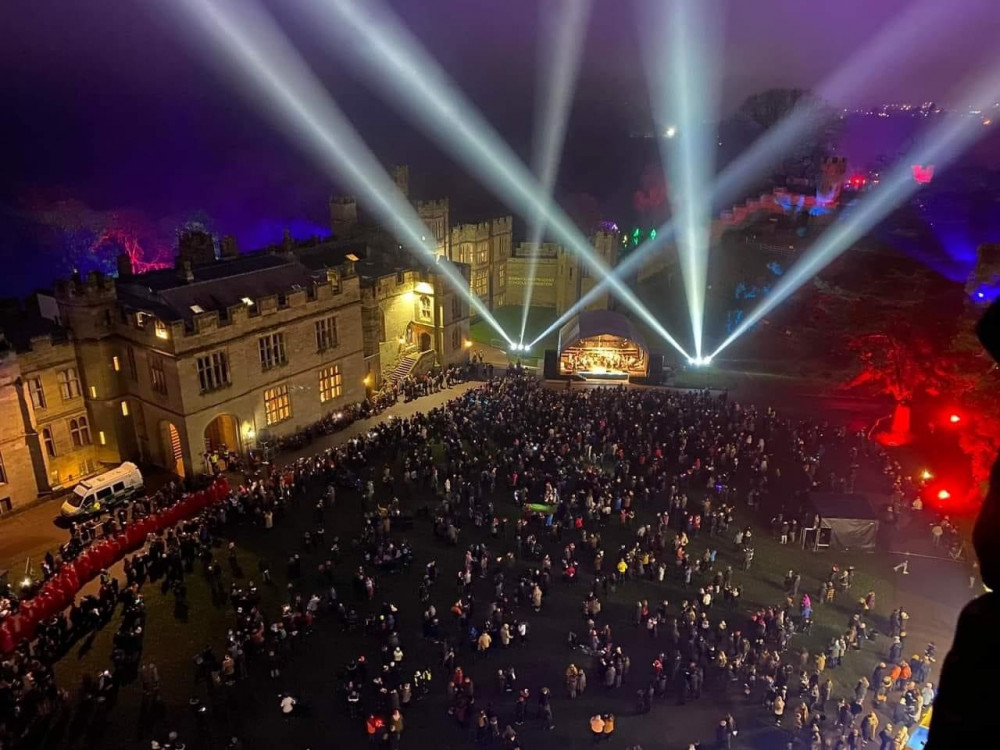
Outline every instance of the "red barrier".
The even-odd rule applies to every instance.
[[[86,583],[144,544],[149,534],[161,532],[185,519],[193,517],[209,506],[217,503],[229,495],[229,484],[223,477],[213,482],[208,489],[190,494],[170,508],[132,524],[122,533],[94,544],[79,555],[76,560],[63,564],[58,575],[46,582],[32,599],[21,602],[18,615],[9,617],[0,624],[0,656],[15,650],[17,643],[34,638],[38,625],[69,606]]]

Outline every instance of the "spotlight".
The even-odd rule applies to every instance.
[[[900,57],[924,49],[929,38],[948,22],[948,14],[952,12],[948,3],[925,3],[912,3],[908,9],[879,31],[862,50],[848,57],[843,65],[820,84],[816,91],[816,100],[800,101],[789,116],[767,131],[718,175],[706,200],[714,211],[720,210],[739,198],[753,182],[777,164],[790,147],[796,144],[806,135],[822,124],[825,111],[816,101],[838,101],[857,97],[873,79],[869,71],[898,66]],[[554,331],[620,279],[628,278],[671,239],[675,233],[675,225],[671,220],[657,229],[657,237],[644,242],[617,265],[609,278],[603,278],[580,300],[555,321],[536,341]],[[914,167],[913,175],[918,181],[929,182],[934,171],[932,166],[925,169]]]
[[[363,67],[373,85],[381,90],[390,104],[406,112],[447,151],[524,217],[538,217],[564,246],[579,256],[594,278],[604,278],[610,285],[613,293],[660,336],[684,356],[686,352],[627,285],[611,274],[611,270],[561,208],[545,195],[537,180],[491,125],[460,92],[443,69],[383,2],[354,3],[347,0],[331,0],[325,3],[304,3],[305,8],[314,16],[313,23],[324,25],[338,33],[336,48],[346,50]]]
[[[920,185],[912,180],[910,163],[935,163],[939,166],[954,159],[980,137],[981,129],[974,119],[955,115],[944,119],[928,133],[906,159],[897,163],[877,188],[869,192],[855,207],[841,213],[840,220],[807,249],[787,273],[781,277],[769,294],[711,354],[715,356],[816,275],[877,225],[899,205],[910,198]],[[1000,62],[995,61],[991,68],[969,88],[962,92],[963,98],[972,101],[994,101],[1000,97]]]
[[[452,263],[438,261],[427,243],[429,232],[414,208],[405,198],[345,115],[313,74],[265,8],[249,0],[183,0],[170,6],[185,10],[184,22],[194,19],[210,43],[201,48],[223,51],[255,102],[262,102],[279,123],[304,149],[318,158],[320,165],[361,198],[399,242],[423,262],[437,262],[441,274],[506,341],[512,341],[479,298],[470,291],[468,282]]]
[[[961,422],[961,418],[960,415],[956,414],[951,414],[949,417],[949,422],[953,424],[957,424]]]
[[[719,20],[703,0],[675,0],[668,4],[655,4],[643,22],[646,69],[651,101],[657,119],[662,122],[670,115],[677,114],[679,127],[671,124],[664,132],[671,144],[661,143],[661,162],[667,183],[677,188],[669,192],[673,215],[677,217],[680,227],[677,239],[678,259],[685,290],[696,359],[701,359],[711,220],[711,182],[716,140],[714,123],[718,118],[717,96],[719,75],[714,63],[718,56],[714,51],[720,47],[715,32],[720,26]]]
[[[927,481],[933,478],[933,474],[928,470],[926,469],[922,471],[921,476],[922,480]]]
[[[542,3],[542,33],[539,37],[539,56],[547,62],[542,67],[540,84],[537,88],[535,111],[541,113],[533,140],[533,171],[546,198],[551,201],[559,169],[568,120],[575,91],[590,12],[592,0],[562,0],[562,3]],[[524,291],[520,338],[523,343],[537,273],[538,253],[534,252],[529,258]],[[529,220],[528,247],[537,248],[544,237],[545,221],[538,211]]]
[[[940,500],[947,500],[951,498],[951,493],[945,489],[941,489],[937,494],[937,498]]]

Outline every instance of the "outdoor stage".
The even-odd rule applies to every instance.
[[[620,313],[603,310],[580,313],[563,326],[559,333],[558,358],[558,371],[561,376],[579,377],[589,381],[606,382],[629,382],[631,378],[645,378],[649,372],[649,352],[641,336],[630,320]]]

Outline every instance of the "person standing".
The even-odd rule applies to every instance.
[[[401,737],[404,727],[404,720],[400,710],[397,708],[392,711],[389,720],[389,735],[391,747],[396,750],[400,747]]]

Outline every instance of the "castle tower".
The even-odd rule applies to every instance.
[[[436,256],[444,256],[451,259],[450,248],[450,213],[449,200],[445,199],[430,201],[416,201],[415,206],[418,215],[432,236],[427,238],[428,243],[433,237],[433,250]]]
[[[405,198],[409,199],[409,172],[408,165],[396,165],[392,167],[391,173],[393,180],[397,187]]]
[[[335,237],[339,239],[349,235],[358,225],[357,199],[352,196],[332,196],[329,203],[330,211],[331,230]]]
[[[817,202],[823,204],[830,203],[836,201],[845,182],[847,170],[847,157],[823,157],[820,166],[820,179],[817,188]]]
[[[193,229],[183,231],[178,238],[178,259],[188,261],[194,266],[213,263],[216,259],[215,241],[211,234],[202,230]]]

